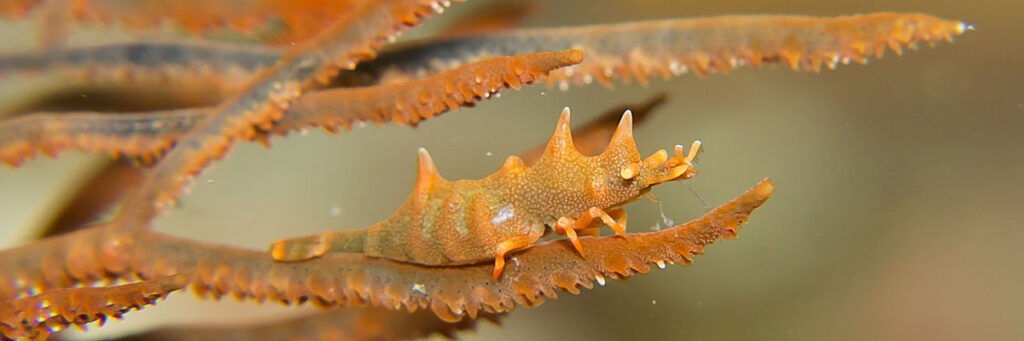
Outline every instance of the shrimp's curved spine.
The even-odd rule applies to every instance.
[[[600,116],[581,127],[572,131],[574,142],[577,148],[582,154],[590,156],[600,153],[610,142],[618,122],[625,111],[630,110],[634,124],[640,124],[644,122],[648,114],[666,102],[668,95],[662,92],[651,96],[642,102],[627,103],[607,110]],[[519,154],[525,165],[530,166],[534,165],[544,153],[546,145],[540,145]]]
[[[278,261],[298,261],[316,258],[330,252],[360,253],[410,263],[439,266],[472,264],[494,259],[493,277],[497,279],[503,269],[505,254],[532,246],[549,228],[566,235],[580,254],[585,254],[575,232],[595,232],[591,222],[597,220],[609,226],[619,235],[624,235],[625,215],[622,206],[638,198],[654,185],[667,181],[692,178],[696,173],[691,164],[700,143],[695,142],[688,155],[683,155],[682,146],[677,146],[671,159],[663,149],[643,160],[632,137],[632,114],[628,111],[623,115],[607,149],[597,156],[587,157],[575,149],[569,127],[569,107],[562,112],[551,139],[537,164],[527,168],[519,157],[510,156],[499,171],[481,180],[462,180],[450,182],[441,177],[425,149],[420,149],[416,186],[406,203],[391,217],[364,230],[336,231],[274,242],[269,253]]]
[[[314,91],[300,98],[284,112],[282,119],[260,129],[255,136],[265,142],[269,135],[284,135],[291,131],[318,125],[329,132],[337,132],[339,128],[350,129],[353,122],[373,121],[379,124],[388,121],[404,124],[414,124],[462,106],[471,106],[504,88],[518,88],[523,84],[531,84],[555,69],[580,62],[583,57],[581,49],[493,58],[472,63],[425,78],[402,83],[356,88],[339,88]],[[111,114],[97,113],[37,113],[0,121],[0,161],[14,166],[34,157],[38,150],[52,157],[66,149],[107,152],[114,155],[134,157],[148,163],[157,158],[210,114],[212,108],[194,108],[152,112]]]

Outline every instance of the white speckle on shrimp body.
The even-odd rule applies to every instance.
[[[495,216],[491,219],[491,223],[493,226],[497,226],[501,224],[509,219],[514,217],[514,209],[511,204],[507,204],[499,209]]]

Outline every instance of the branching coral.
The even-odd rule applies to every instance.
[[[21,16],[36,7],[59,11],[79,21],[129,21],[142,27],[155,24],[159,16],[199,34],[220,27],[248,32],[277,18],[285,25],[273,42],[296,41],[294,47],[244,46],[212,42],[198,43],[141,42],[90,48],[63,47],[0,57],[0,72],[29,74],[42,69],[65,73],[81,83],[143,83],[179,87],[196,79],[211,84],[222,98],[216,106],[113,115],[101,112],[37,113],[0,121],[0,159],[15,167],[40,152],[53,156],[66,149],[107,152],[153,164],[113,220],[0,253],[0,307],[5,337],[45,337],[55,326],[78,325],[140,307],[186,284],[203,294],[292,303],[311,301],[322,306],[370,305],[411,312],[427,308],[443,321],[458,321],[507,311],[517,304],[533,306],[560,290],[576,293],[608,278],[623,278],[671,263],[688,263],[712,241],[734,237],[741,223],[772,194],[773,185],[767,180],[698,219],[662,231],[580,239],[585,258],[560,241],[545,242],[513,254],[501,277],[492,280],[490,263],[426,266],[353,253],[331,253],[303,262],[277,262],[265,252],[201,243],[150,231],[149,222],[172,204],[195,175],[228,152],[236,140],[267,142],[270,137],[317,126],[333,132],[357,122],[412,124],[487,98],[505,86],[515,88],[539,79],[564,89],[573,84],[637,80],[644,84],[651,76],[722,73],[743,65],[783,64],[795,71],[815,71],[882,55],[887,47],[899,54],[905,46],[951,38],[971,28],[967,24],[919,14],[883,13],[833,18],[790,16],[740,16],[670,20],[570,28],[535,29],[465,34],[415,42],[397,49],[381,50],[403,29],[450,5],[449,1],[411,0],[359,1],[332,3],[253,0],[242,15],[213,3],[188,1],[177,6],[155,1],[66,1],[67,8],[42,6],[40,1],[17,1],[0,7],[1,12]],[[405,337],[449,330],[452,326],[419,317],[395,318],[409,333],[330,333],[316,326],[303,331],[317,337]],[[144,282],[112,287],[74,288],[101,280],[136,280]],[[612,132],[599,124],[584,134],[605,142]],[[534,198],[555,207],[568,197],[553,189],[556,195]],[[355,322],[359,316],[392,316],[375,309],[338,319]],[[312,326],[323,325],[333,317],[323,313],[306,321]],[[653,157],[650,168],[680,160]],[[636,169],[622,169],[622,178],[629,180]]]

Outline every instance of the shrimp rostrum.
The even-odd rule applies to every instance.
[[[534,166],[526,166],[520,157],[509,156],[499,171],[480,180],[447,181],[439,175],[427,151],[420,148],[417,180],[414,191],[393,216],[366,229],[343,231],[330,231],[315,235],[277,241],[271,246],[270,253],[277,261],[300,261],[318,257],[328,252],[352,252],[404,262],[433,266],[451,266],[477,263],[494,260],[494,280],[498,279],[504,266],[505,254],[530,247],[549,231],[565,235],[580,255],[586,257],[578,234],[596,234],[601,225],[607,225],[619,236],[625,236],[626,214],[622,207],[646,194],[652,186],[667,181],[689,179],[696,175],[692,162],[700,146],[700,141],[694,141],[686,155],[681,145],[676,145],[671,158],[664,149],[643,159],[632,136],[632,115],[628,110],[624,113],[606,150],[597,156],[584,156],[574,146],[569,126],[570,111],[565,107],[543,154]]]

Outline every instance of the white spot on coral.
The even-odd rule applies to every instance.
[[[598,283],[601,286],[605,286],[606,282],[604,277],[601,275],[597,275],[595,278],[595,279]]]
[[[412,287],[412,291],[413,291],[420,294],[426,295],[425,286],[424,284],[419,283],[415,283]]]

